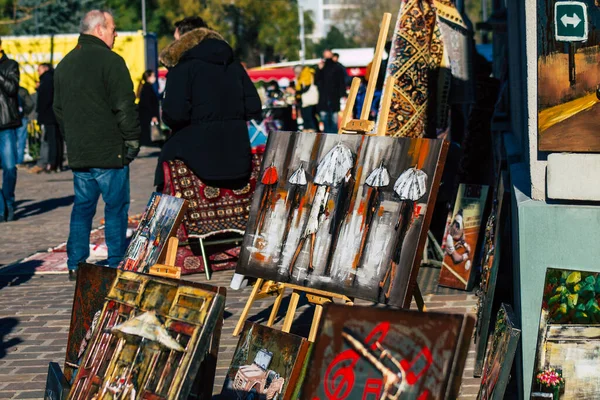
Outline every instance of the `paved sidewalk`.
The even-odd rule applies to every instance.
[[[14,276],[2,275],[0,266],[0,399],[43,399],[48,362],[54,361],[63,366],[64,360],[75,284],[69,281],[65,275],[24,275]],[[48,175],[31,175],[20,171],[17,187],[17,199],[20,203],[19,221],[0,225],[0,265],[11,263],[38,251],[42,251],[66,241],[73,193],[71,172]],[[228,291],[225,319],[218,362],[217,376],[214,393],[219,393],[228,367],[238,340],[231,335],[251,288],[240,291]],[[143,157],[132,163],[131,182],[131,214],[142,213],[153,188],[152,181],[156,160],[155,156],[148,157],[149,152],[146,148],[142,153]],[[428,289],[424,288],[425,300],[429,311],[466,312],[474,313],[475,297],[468,293],[450,294],[429,294],[436,288],[431,278],[437,271],[422,269],[422,281],[427,283]],[[474,359],[474,346],[472,345],[465,371],[460,399],[475,399],[480,380],[472,378]],[[312,316],[312,307],[302,300],[292,332],[307,336]],[[254,304],[249,319],[256,322],[266,322],[274,299],[268,298]],[[211,284],[228,287],[233,271],[214,273]],[[285,297],[275,326],[280,326],[290,297]],[[102,203],[94,221],[94,227],[98,226],[102,215]],[[205,282],[204,274],[184,278]]]

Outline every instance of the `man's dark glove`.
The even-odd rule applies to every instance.
[[[138,154],[140,150],[140,144],[139,140],[128,140],[130,141],[125,141],[125,165],[129,165],[136,157]]]

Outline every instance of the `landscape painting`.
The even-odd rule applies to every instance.
[[[224,311],[225,289],[196,283],[155,277],[133,272],[119,271],[106,298],[90,343],[87,347],[73,383],[69,398],[73,400],[110,399],[150,399],[162,400],[184,398],[191,394],[196,398],[210,398],[214,377],[214,366],[212,372],[204,366],[213,365],[210,359],[217,356],[211,350],[219,340]],[[202,385],[196,386],[195,381],[199,370],[203,370]]]
[[[474,262],[478,247],[478,241],[481,228],[481,224],[487,201],[488,193],[488,186],[460,184],[457,195],[451,221],[444,238],[444,244],[445,254],[439,278],[439,285],[463,290],[467,290],[471,288],[474,276],[473,271],[475,269]]]
[[[537,0],[538,22],[537,26],[538,58],[538,142],[540,151],[573,152],[600,152],[600,132],[596,126],[600,115],[600,2],[596,0],[561,1],[551,0]],[[570,37],[561,35],[561,31],[570,31]]]
[[[228,400],[261,399],[271,400],[276,399],[285,400],[292,399],[307,353],[309,343],[305,338],[247,321],[242,332],[229,369],[226,376],[222,391],[218,399]]]
[[[506,387],[510,378],[510,374],[521,331],[516,325],[515,317],[511,306],[507,304],[502,304],[498,313],[492,339],[491,346],[486,357],[480,389],[477,400],[504,400]]]
[[[186,202],[184,199],[159,193],[153,193],[145,211],[127,249],[124,258],[119,267],[120,269],[145,273],[154,265],[160,261],[163,254],[166,250],[166,244],[171,236],[174,236],[183,218],[186,206]]]
[[[327,304],[325,309],[309,365],[309,373],[301,393],[301,400],[361,399],[406,400],[411,399],[457,399],[474,322],[473,318],[467,315],[431,313],[355,306],[350,309],[343,305]]]
[[[600,360],[600,273],[596,272],[558,269],[548,268],[546,275],[544,290],[534,377],[541,371],[551,368],[562,372],[565,387],[561,389],[560,400],[566,400],[600,398],[600,376],[597,371]],[[538,391],[538,383],[532,382],[533,391]]]
[[[442,140],[397,138],[360,135],[339,135],[308,133],[275,132],[270,135],[243,245],[237,272],[246,275],[305,286],[401,307],[409,305],[429,225],[448,145]]]

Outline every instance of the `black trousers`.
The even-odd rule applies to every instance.
[[[48,163],[51,169],[57,169],[62,168],[63,163],[64,151],[64,140],[61,133],[58,125],[50,124],[46,124],[44,127],[45,134],[45,138],[48,143]]]

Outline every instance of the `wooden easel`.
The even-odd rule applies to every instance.
[[[181,268],[176,266],[175,265],[177,252],[179,241],[177,237],[170,237],[167,243],[167,248],[164,259],[161,263],[158,263],[149,268],[149,274],[156,276],[169,278],[176,279],[180,279],[181,275]]]
[[[312,343],[316,338],[317,332],[323,309],[323,305],[332,302],[336,299],[343,301],[347,305],[354,305],[354,299],[341,294],[284,283],[279,283],[258,278],[232,335],[238,336],[253,304],[257,300],[276,295],[275,301],[266,326],[272,326],[278,313],[286,289],[292,289],[290,301],[284,321],[282,331],[289,332],[291,328],[301,294],[305,294],[309,303],[315,305],[315,310],[308,339]],[[383,55],[384,47],[391,19],[391,13],[385,13],[382,22],[380,31],[360,119],[352,120],[352,112],[360,85],[360,78],[353,78],[346,105],[342,113],[338,134],[349,132],[361,134],[372,134],[376,124],[368,119]],[[391,104],[393,89],[393,81],[391,76],[386,82],[382,101],[380,121],[387,121]],[[417,285],[412,293],[420,311],[426,311],[426,309],[420,289]],[[385,136],[387,128],[387,123],[380,123],[374,135]]]

